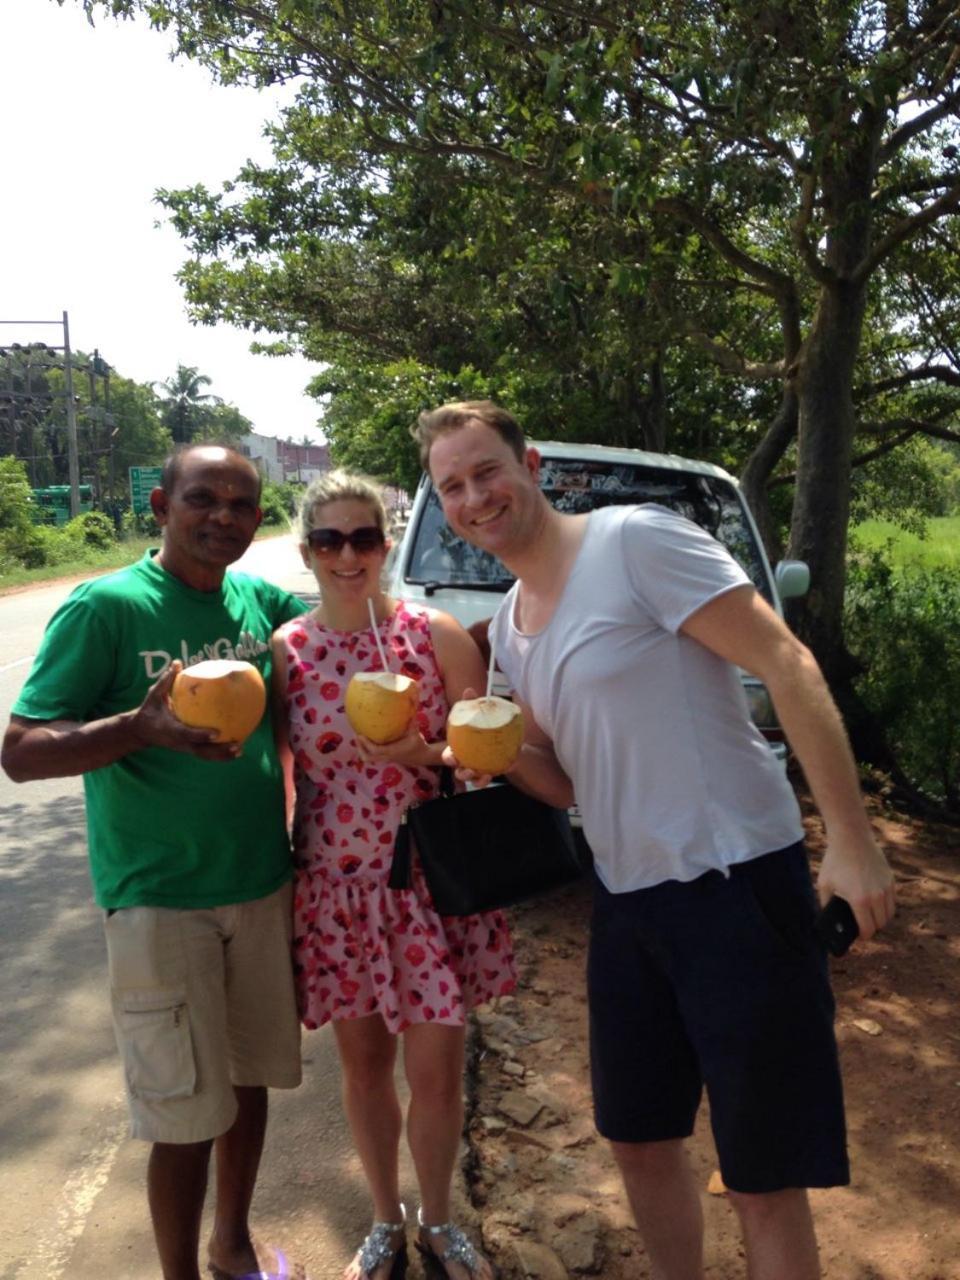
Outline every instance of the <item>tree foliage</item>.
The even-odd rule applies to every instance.
[[[211,384],[211,378],[199,372],[197,367],[178,364],[174,376],[158,384],[163,421],[168,429],[175,444],[191,442],[198,434],[207,420],[211,410],[221,402],[219,398],[201,389]]]
[[[679,0],[616,5],[608,0],[567,0],[507,6],[500,0],[357,0],[84,0],[88,12],[145,13],[225,82],[299,81],[297,102],[271,131],[276,160],[269,168],[250,164],[218,193],[200,187],[161,195],[192,251],[182,276],[196,317],[264,328],[331,366],[331,421],[356,450],[362,434],[392,467],[409,399],[471,374],[477,384],[558,426],[551,434],[685,449],[737,464],[769,540],[776,540],[767,483],[791,475],[790,551],[811,563],[814,587],[795,620],[835,680],[842,674],[841,615],[852,473],[922,434],[957,439],[958,210],[960,190],[956,129],[960,87],[960,11],[943,0],[728,0],[708,5]],[[369,400],[399,367],[413,381],[377,409]]]
[[[846,606],[847,631],[852,649],[863,656],[864,668],[857,687],[871,713],[886,726],[899,763],[893,771],[894,783],[906,783],[939,801],[954,820],[960,819],[960,720],[955,713],[960,692],[960,656],[954,638],[960,605],[960,573],[956,569],[893,571],[883,551],[860,555],[854,561]]]
[[[83,481],[93,481],[99,499],[110,499],[126,491],[127,467],[158,462],[170,450],[171,438],[161,419],[158,402],[152,388],[124,377],[97,357],[78,350],[73,356],[73,389],[79,463]],[[31,487],[69,483],[66,379],[61,356],[39,345],[5,349],[0,361],[0,453],[22,460]]]

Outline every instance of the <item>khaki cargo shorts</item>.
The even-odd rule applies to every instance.
[[[300,1033],[291,961],[292,889],[291,883],[265,898],[219,908],[188,910],[148,907],[123,908],[107,914],[105,924],[115,1033],[124,1068],[133,1137],[150,1141],[179,1144],[209,1140],[231,1128],[237,1109],[234,1086],[296,1087],[301,1080]]]

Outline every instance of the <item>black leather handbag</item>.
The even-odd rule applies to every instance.
[[[441,796],[410,808],[398,832],[389,884],[394,890],[410,887],[411,835],[438,915],[471,915],[515,904],[579,878],[586,869],[578,856],[568,813],[527,796],[506,782],[473,791],[453,792],[449,770],[445,770]]]

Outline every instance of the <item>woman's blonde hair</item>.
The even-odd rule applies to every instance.
[[[334,501],[353,500],[370,505],[377,526],[385,535],[387,531],[387,514],[382,489],[377,483],[368,477],[343,470],[335,470],[320,475],[310,482],[299,504],[295,526],[299,541],[305,544],[309,531],[316,526],[315,515],[317,509]]]

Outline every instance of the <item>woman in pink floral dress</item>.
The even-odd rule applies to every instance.
[[[448,707],[468,689],[480,689],[486,677],[478,648],[457,621],[440,612],[413,607],[385,596],[380,577],[389,545],[380,490],[363,478],[335,471],[314,481],[305,494],[300,516],[301,554],[320,586],[321,603],[313,612],[281,628],[274,637],[274,697],[282,754],[296,790],[293,829],[297,873],[294,928],[295,964],[302,1020],[311,1029],[332,1020],[341,1060],[344,1106],[373,1198],[374,1225],[345,1272],[345,1280],[402,1280],[406,1267],[405,1214],[399,1200],[398,1156],[402,1119],[393,1073],[398,1035],[404,1036],[404,1069],[410,1089],[407,1136],[421,1192],[418,1245],[429,1273],[452,1280],[491,1280],[491,1267],[449,1219],[450,1186],[462,1128],[462,1084],[466,1013],[471,1007],[513,990],[515,977],[510,935],[500,912],[467,917],[438,917],[415,859],[411,890],[391,890],[387,885],[398,824],[409,806],[436,795]],[[353,673],[382,669],[367,602],[372,599],[379,637],[391,669],[412,676],[418,683],[419,709],[411,728],[401,740],[381,747],[357,736],[344,715],[344,694]]]

